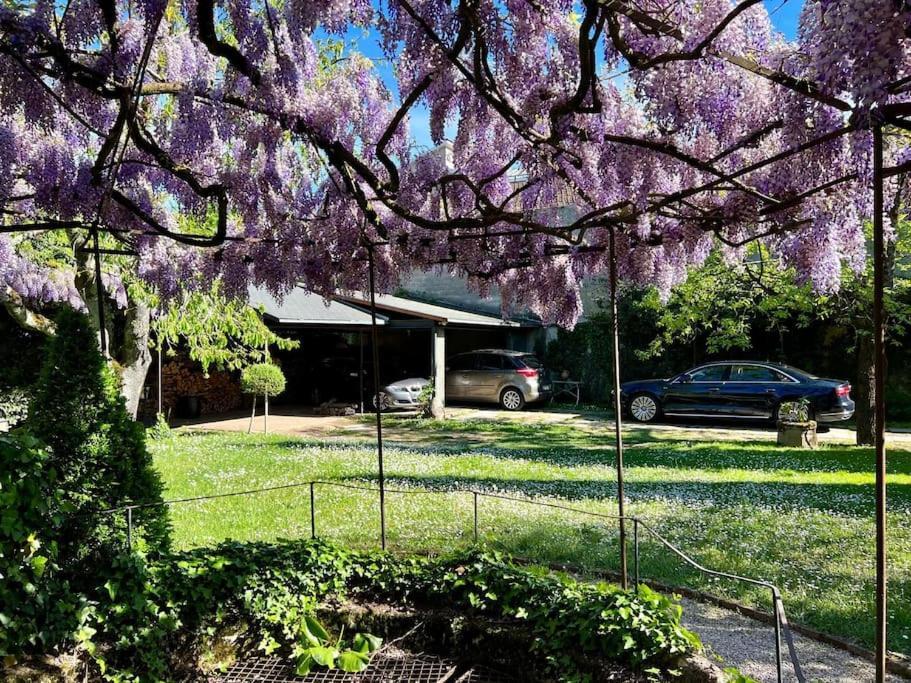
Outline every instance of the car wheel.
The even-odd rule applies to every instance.
[[[383,392],[380,392],[379,397],[379,407],[381,412],[387,411],[390,409],[389,398],[387,394]],[[377,398],[375,395],[373,399],[373,405],[375,409],[377,406]]]
[[[633,420],[642,423],[647,423],[652,421],[658,417],[660,410],[657,400],[652,396],[648,394],[638,394],[633,396],[630,402],[629,409],[630,414]]]
[[[508,388],[504,389],[500,397],[500,405],[505,409],[511,411],[516,411],[522,409],[525,404],[524,396],[520,390],[509,386]]]

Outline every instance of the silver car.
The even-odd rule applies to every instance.
[[[422,378],[408,378],[383,386],[380,391],[379,396],[381,410],[402,409],[414,409],[419,407],[419,398],[422,392],[430,383],[428,379]],[[376,407],[376,399],[373,406]]]
[[[549,375],[538,358],[531,353],[509,350],[485,349],[457,355],[449,359],[447,366],[445,391],[447,399],[462,401],[495,403],[507,410],[520,410],[525,404],[550,398],[552,387]]]

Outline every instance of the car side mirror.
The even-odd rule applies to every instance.
[[[693,380],[692,375],[688,374],[689,373],[684,373],[677,379],[682,383],[691,383]]]

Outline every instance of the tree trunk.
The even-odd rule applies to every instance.
[[[122,348],[118,360],[121,366],[121,390],[126,402],[127,409],[135,419],[143,389],[152,360],[152,355],[149,347],[151,311],[144,303],[130,302],[124,315],[125,325]]]
[[[256,404],[256,396],[257,395],[253,394],[253,403],[250,421],[248,428],[248,434],[252,433],[253,424],[254,424]]]
[[[856,432],[856,445],[874,445],[874,411],[875,399],[873,337],[863,330],[859,330],[856,355],[857,384],[854,388]]]
[[[101,349],[101,337],[98,292],[95,275],[94,256],[82,249],[75,248],[75,271],[74,284],[86,306],[86,310],[91,326],[95,330],[99,345]],[[112,350],[112,328],[113,318],[108,307],[102,299],[99,306],[104,307],[105,331],[108,349]]]
[[[122,394],[130,414],[135,420],[139,403],[152,358],[149,347],[151,311],[145,303],[128,300],[125,311],[118,311],[106,301],[101,301],[104,308],[105,330],[109,354],[119,367]],[[90,321],[100,338],[98,291],[95,275],[94,258],[91,254],[77,250],[75,284],[86,305]]]

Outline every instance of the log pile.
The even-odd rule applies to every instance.
[[[322,403],[314,409],[314,413],[318,415],[331,416],[346,416],[355,415],[357,411],[357,407],[349,403],[337,403],[333,400]]]
[[[238,381],[231,373],[211,370],[207,378],[199,365],[186,359],[177,358],[166,362],[162,368],[163,381],[162,392],[163,413],[168,417],[177,417],[178,402],[185,397],[199,397],[201,414],[220,414],[240,408],[243,404],[243,398]],[[147,383],[148,391],[140,405],[140,415],[144,417],[149,415],[154,416],[157,411],[157,378],[154,373],[150,373]]]

